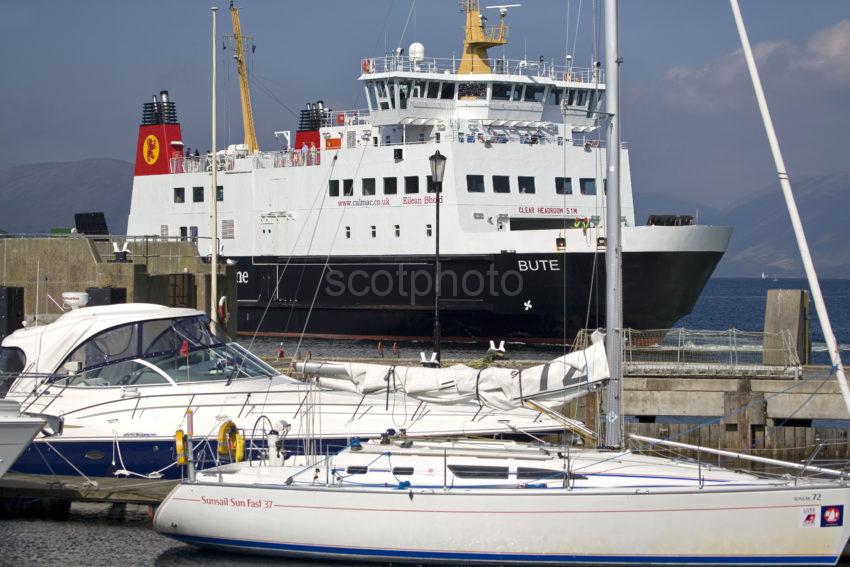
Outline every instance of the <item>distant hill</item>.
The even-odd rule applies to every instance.
[[[125,233],[129,210],[133,171],[132,163],[111,159],[91,159],[74,162],[40,163],[0,169],[0,228],[10,233],[48,233],[52,227],[74,227],[74,212],[105,212],[110,231],[117,234]]]
[[[699,223],[732,226],[734,231],[728,252],[718,267],[716,276],[758,277],[763,272],[771,276],[798,277],[803,274],[801,261],[783,196],[778,181],[719,211],[681,199],[671,199],[663,195],[635,195],[637,209],[642,212],[689,214],[699,208]],[[850,213],[850,171],[826,175],[792,178],[792,185],[807,239],[820,277],[850,278],[850,229],[846,218]],[[640,224],[647,219],[644,213],[636,219]]]

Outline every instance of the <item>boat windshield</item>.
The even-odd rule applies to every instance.
[[[179,383],[264,377],[271,377],[277,374],[274,369],[236,343],[228,343],[226,336],[210,334],[208,318],[201,316],[194,317],[137,322],[112,328],[92,337],[74,349],[55,373],[54,382],[60,385],[90,387],[126,386]]]

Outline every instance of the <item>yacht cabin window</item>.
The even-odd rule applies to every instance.
[[[178,383],[192,381],[226,380],[235,378],[269,376],[273,375],[273,369],[237,345],[225,344],[226,338],[210,334],[209,319],[204,316],[196,316],[130,323],[109,329],[88,339],[70,353],[56,371],[54,381],[64,386],[83,387],[110,387]],[[70,375],[66,365],[70,362],[78,363],[80,371]]]
[[[473,465],[448,465],[448,469],[458,478],[491,479],[508,479],[508,467],[500,467]]]
[[[26,365],[26,357],[24,353],[21,349],[14,347],[0,347],[0,373],[7,374],[14,374],[22,372]]]

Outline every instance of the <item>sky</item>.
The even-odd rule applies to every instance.
[[[0,149],[0,167],[101,157],[133,161],[142,103],[164,88],[169,90],[183,128],[184,144],[204,151],[210,147],[211,1],[40,0],[3,2],[0,23]],[[724,0],[623,0],[620,10],[623,136],[630,146],[634,192],[664,194],[714,207],[724,207],[775,185],[775,174],[728,3]],[[318,100],[337,110],[366,107],[358,81],[360,59],[417,41],[425,44],[426,56],[451,57],[461,51],[463,22],[456,0],[313,0],[308,2],[241,0],[242,33],[252,36],[256,51],[252,57],[254,119],[261,148],[277,149],[273,131],[296,128],[296,115],[306,102]],[[850,0],[740,0],[791,177],[850,170]],[[594,57],[594,2],[590,0],[528,0],[510,11],[508,57],[562,61],[568,50],[578,66],[590,65]],[[240,143],[242,134],[238,87],[231,51],[221,50],[222,36],[232,33],[226,2],[218,2],[219,142]],[[496,10],[487,10],[493,23],[499,19]]]

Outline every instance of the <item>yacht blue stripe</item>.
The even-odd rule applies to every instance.
[[[190,544],[219,546],[268,551],[276,551],[300,554],[316,554],[371,558],[425,559],[443,561],[518,562],[524,563],[623,564],[683,564],[706,565],[834,565],[838,560],[838,556],[791,556],[781,555],[733,556],[635,555],[571,555],[549,554],[511,554],[402,550],[340,547],[239,540],[177,534],[166,534],[171,537]]]

